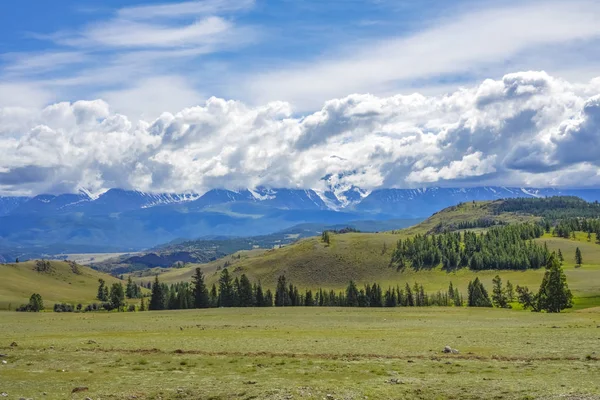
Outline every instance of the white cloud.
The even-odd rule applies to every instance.
[[[476,152],[465,156],[460,160],[455,160],[440,168],[436,168],[430,166],[418,171],[412,171],[406,178],[406,182],[426,183],[437,182],[441,180],[449,180],[449,181],[471,177],[477,177],[496,172],[495,163],[496,159],[496,155],[492,155],[482,158],[482,152]]]
[[[220,17],[210,16],[183,26],[142,23],[134,21],[117,19],[89,27],[79,35],[74,37],[58,37],[57,42],[61,44],[72,46],[101,46],[121,48],[172,47],[194,46],[212,43],[217,43],[222,40],[225,35],[233,29],[233,25]]]
[[[118,11],[118,16],[127,19],[173,18],[195,16],[237,11],[248,9],[254,5],[254,0],[206,0],[202,1],[191,1],[165,4],[136,6],[123,8]]]
[[[60,103],[43,108],[0,108],[0,191],[30,193],[71,190],[83,187],[96,191],[112,187],[132,188],[150,191],[204,191],[218,186],[234,189],[262,185],[274,187],[296,187],[324,189],[326,176],[339,187],[358,186],[368,190],[380,187],[412,187],[436,183],[450,186],[479,184],[592,185],[600,184],[599,164],[600,88],[595,80],[586,85],[572,84],[540,72],[522,72],[506,75],[502,80],[486,80],[479,85],[443,96],[403,95],[385,97],[354,95],[326,102],[320,111],[301,117],[297,116],[288,102],[274,102],[251,107],[241,102],[212,98],[201,106],[189,107],[175,113],[164,112],[156,120],[138,122],[113,111],[109,92],[105,100]],[[132,88],[132,101],[139,96],[157,98],[172,85],[177,88],[170,96],[182,96],[184,103],[194,102],[193,92],[186,94],[182,81],[173,80],[142,85],[156,88],[155,92],[137,92],[138,88]],[[140,109],[152,109],[148,103]]]
[[[343,51],[334,49],[315,59],[284,65],[277,65],[273,70],[261,71],[248,77],[244,87],[244,97],[262,102],[276,99],[289,101],[302,109],[311,109],[324,99],[339,97],[355,92],[388,93],[391,86],[395,89],[410,87],[412,81],[419,80],[425,81],[445,76],[480,74],[484,71],[495,73],[506,70],[511,64],[525,58],[529,67],[539,68],[547,64],[555,69],[560,69],[569,61],[556,52],[556,47],[586,41],[597,41],[600,37],[600,2],[588,0],[575,0],[568,2],[550,1],[526,2],[516,5],[472,11],[433,23],[429,21],[430,27],[412,34],[367,41],[357,44],[347,43]],[[538,52],[551,55],[543,62],[535,62]]]

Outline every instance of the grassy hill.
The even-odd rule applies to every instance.
[[[34,260],[15,264],[0,264],[0,310],[6,310],[11,304],[13,311],[17,306],[28,302],[32,293],[39,293],[43,297],[46,308],[52,307],[54,303],[60,302],[79,303],[89,303],[94,301],[98,284],[98,279],[102,278],[110,284],[118,281],[117,279],[83,266],[61,261],[50,261],[50,267],[48,271],[39,271]]]
[[[150,271],[136,277],[137,282],[149,282],[155,273],[160,273],[160,281],[171,283],[190,280],[194,269],[201,266],[209,284],[217,282],[221,269],[227,267],[234,277],[245,273],[252,281],[261,281],[265,287],[274,288],[279,275],[284,274],[289,281],[302,289],[344,289],[350,279],[355,281],[360,285],[376,282],[385,287],[417,282],[423,285],[428,292],[447,289],[450,281],[466,295],[468,282],[478,276],[491,291],[492,278],[499,274],[504,281],[509,280],[515,285],[526,285],[537,291],[544,270],[510,271],[484,271],[474,272],[466,268],[448,273],[439,267],[431,270],[415,271],[409,268],[399,272],[388,266],[397,240],[419,233],[427,233],[443,227],[457,226],[461,222],[488,218],[506,223],[523,222],[537,220],[535,216],[513,213],[502,213],[496,216],[493,212],[498,202],[468,203],[446,209],[413,227],[393,232],[332,234],[330,244],[325,244],[320,237],[309,238],[279,249],[241,252],[207,264],[192,265],[186,268]],[[576,240],[555,238],[548,235],[535,240],[539,242],[546,242],[550,250],[561,250],[565,257],[565,269],[571,289],[577,298],[577,308],[600,305],[600,245],[587,241],[584,234],[580,233]],[[574,264],[574,252],[578,245],[583,253],[584,265],[577,269]]]

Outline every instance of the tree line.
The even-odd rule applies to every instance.
[[[434,268],[441,264],[446,271],[466,267],[475,270],[502,269],[518,270],[539,268],[546,264],[550,254],[546,247],[534,243],[532,239],[541,237],[545,231],[539,224],[516,224],[512,225],[492,227],[487,232],[478,234],[472,231],[460,232],[449,232],[440,234],[424,235],[418,234],[411,238],[399,240],[391,258],[390,265],[399,270],[408,267],[418,270],[424,268]]]
[[[529,288],[517,286],[515,290],[509,280],[504,286],[501,279],[497,274],[493,280],[493,287],[491,297],[478,277],[469,282],[466,302],[458,289],[450,282],[447,290],[430,294],[419,284],[389,287],[385,290],[377,283],[367,284],[361,289],[351,280],[345,290],[336,292],[332,290],[307,290],[302,294],[296,286],[288,282],[283,275],[279,277],[274,296],[268,288],[264,293],[260,283],[251,284],[246,275],[233,279],[226,268],[221,271],[218,288],[215,283],[208,291],[201,268],[196,268],[192,283],[185,282],[169,285],[160,282],[156,275],[147,308],[144,296],[138,311],[155,310],[192,309],[216,307],[283,307],[306,306],[371,307],[395,307],[454,306],[511,308],[511,304],[516,299],[524,308],[534,311],[558,312],[573,305],[572,298],[561,264],[556,254],[552,253],[547,262],[544,277],[537,293],[532,292]],[[93,304],[83,308],[80,303],[75,310],[87,312],[103,310],[110,311],[114,310],[125,311],[125,292],[121,283],[116,283],[111,286],[108,300],[100,306]],[[39,312],[44,309],[43,298],[38,294],[33,294],[28,304],[19,307],[17,311]],[[55,304],[54,312],[73,312],[76,308],[67,304]],[[106,289],[105,281],[99,280],[98,296],[104,296]],[[126,311],[136,311],[135,305],[129,305]]]

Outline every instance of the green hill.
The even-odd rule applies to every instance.
[[[13,310],[18,306],[28,302],[32,293],[39,293],[43,297],[46,308],[51,308],[54,303],[67,302],[74,304],[83,303],[89,303],[94,301],[98,285],[98,279],[102,278],[108,283],[118,282],[118,279],[91,269],[71,262],[57,261],[49,261],[49,268],[43,269],[38,266],[36,261],[29,261],[16,264],[0,264],[0,310],[7,310],[10,304]]]
[[[418,225],[402,230],[383,233],[359,233],[331,234],[331,244],[324,243],[320,237],[309,238],[279,249],[241,252],[207,264],[193,265],[185,268],[147,271],[136,275],[137,282],[149,282],[157,272],[162,282],[171,283],[190,280],[194,270],[198,265],[202,268],[209,284],[216,283],[221,269],[225,267],[235,276],[245,274],[253,281],[261,281],[264,286],[274,288],[279,275],[284,274],[289,281],[302,289],[344,289],[350,279],[361,285],[376,282],[385,287],[417,282],[423,285],[428,292],[447,289],[450,281],[466,295],[468,282],[478,276],[491,291],[492,278],[499,274],[504,281],[509,280],[515,285],[526,285],[536,290],[544,273],[543,269],[520,271],[509,270],[503,271],[490,270],[477,272],[464,268],[449,273],[439,267],[427,270],[415,271],[410,268],[399,271],[389,266],[392,253],[398,240],[414,235],[459,228],[461,223],[488,220],[494,223],[511,223],[536,221],[540,218],[525,214],[512,212],[494,213],[500,202],[484,202],[480,203],[467,203],[441,211]],[[551,251],[561,249],[565,257],[565,270],[578,307],[586,307],[600,304],[600,251],[600,245],[586,240],[582,232],[576,240],[557,238],[548,235],[535,240],[541,243],[546,242]],[[584,265],[578,269],[574,264],[574,252],[578,245],[584,256]]]

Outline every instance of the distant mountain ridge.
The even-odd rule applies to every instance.
[[[588,201],[600,200],[600,189],[517,188],[489,186],[465,188],[378,189],[370,192],[356,187],[332,187],[328,190],[258,188],[237,190],[215,189],[202,194],[149,193],[119,189],[113,189],[96,196],[84,191],[75,194],[39,195],[31,198],[13,197],[0,197],[0,260],[34,254],[52,254],[108,251],[113,252],[139,251],[178,239],[191,240],[204,236],[241,237],[267,235],[301,224],[341,225],[357,221],[375,221],[374,230],[378,230],[377,221],[425,218],[444,208],[464,202],[521,197],[544,197],[558,195],[576,196]]]
[[[437,187],[410,189],[376,189],[370,192],[354,186],[347,190],[340,192],[305,189],[272,189],[262,187],[235,191],[223,189],[213,189],[201,195],[190,193],[156,193],[119,189],[111,189],[95,197],[84,191],[76,194],[65,194],[55,195],[43,194],[32,197],[0,197],[0,216],[34,213],[50,214],[80,212],[98,215],[130,211],[168,205],[181,205],[190,210],[198,211],[228,204],[244,203],[255,204],[268,208],[290,210],[327,210],[389,215],[404,218],[422,218],[445,207],[462,202],[521,197],[545,197],[563,195],[580,197],[587,201],[600,200],[600,189],[538,188],[526,188],[491,186],[464,188],[445,188]]]

